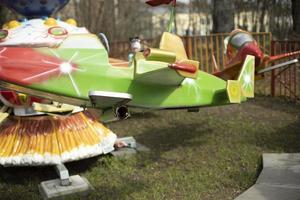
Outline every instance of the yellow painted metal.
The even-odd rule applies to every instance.
[[[12,29],[16,28],[20,26],[20,22],[17,21],[17,20],[13,20],[9,22],[7,27],[9,28],[7,29]]]
[[[227,94],[229,98],[231,104],[232,103],[241,103],[241,95],[242,91],[241,89],[240,82],[236,80],[228,80],[227,83]]]
[[[176,35],[166,32],[164,32],[161,39],[160,45],[160,49],[165,50],[167,50],[175,53],[177,58],[177,61],[184,60],[188,59],[183,42],[182,42],[181,38]]]
[[[172,51],[159,49],[151,48],[147,51],[149,51],[149,55],[146,58],[147,61],[158,61],[170,63],[175,63],[176,61],[176,59],[177,55]]]
[[[56,19],[52,18],[49,18],[45,20],[44,24],[48,26],[56,26],[57,24],[57,23]]]

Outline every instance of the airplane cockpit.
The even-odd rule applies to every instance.
[[[229,41],[229,45],[230,45],[236,49],[240,49],[245,43],[251,42],[255,42],[254,38],[248,33],[244,32],[238,32],[236,33],[232,36],[230,37]]]
[[[252,36],[252,35],[247,32],[246,32],[242,30],[238,29],[231,32],[229,36],[225,38],[224,43],[224,53],[229,59],[229,60],[237,56],[238,52],[243,48],[245,44],[252,43],[256,43],[255,39]]]

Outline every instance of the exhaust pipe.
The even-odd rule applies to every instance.
[[[130,118],[130,114],[128,108],[125,106],[118,106],[120,107],[116,107],[114,111],[115,115],[117,118],[118,119],[123,120],[128,118],[129,116]]]

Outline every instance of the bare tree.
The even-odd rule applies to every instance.
[[[232,31],[234,27],[234,6],[233,1],[223,0],[213,0],[213,32],[217,33],[228,32]]]
[[[292,0],[292,9],[293,25],[293,29],[295,33],[300,35],[300,1],[298,0]]]
[[[2,26],[2,25],[10,20],[14,19],[18,19],[17,18],[21,16],[19,16],[15,13],[11,11],[7,8],[4,5],[0,4],[0,26]]]

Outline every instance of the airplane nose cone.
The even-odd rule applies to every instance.
[[[255,66],[257,67],[261,65],[262,61],[264,56],[262,51],[258,48],[255,52],[255,56],[254,54],[255,58]]]
[[[253,43],[249,43],[244,46],[244,51],[243,51],[245,56],[247,55],[251,55],[255,56],[255,67],[259,67],[261,64],[263,60],[264,55],[263,53],[257,44]]]

